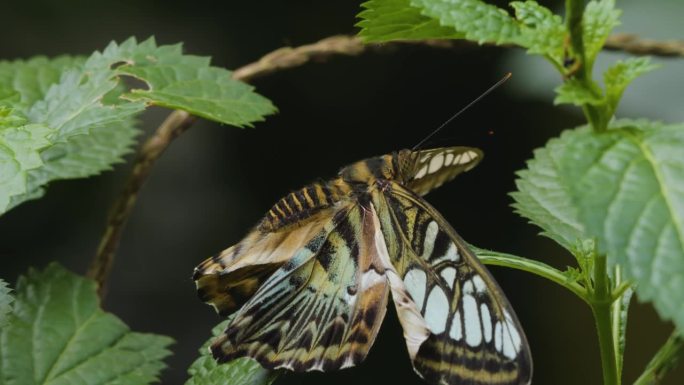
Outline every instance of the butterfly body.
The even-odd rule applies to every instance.
[[[356,365],[365,358],[376,337],[388,304],[392,300],[404,331],[408,352],[417,373],[433,384],[527,384],[531,377],[531,359],[525,336],[509,303],[492,277],[442,216],[421,197],[428,192],[476,165],[482,157],[480,150],[464,147],[452,147],[417,151],[405,150],[360,161],[342,169],[336,178],[324,183],[315,183],[290,193],[275,204],[253,231],[240,242],[198,265],[194,275],[200,298],[214,306],[221,315],[236,313],[227,329],[211,346],[213,354],[221,362],[247,355],[268,368],[285,368],[297,371],[334,370]]]

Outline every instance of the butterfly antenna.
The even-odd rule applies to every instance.
[[[509,72],[501,79],[485,91],[479,96],[464,107],[453,115],[447,120],[434,130],[431,133],[411,149],[414,151],[427,141],[453,120],[472,106],[482,99],[501,85],[513,75]]]

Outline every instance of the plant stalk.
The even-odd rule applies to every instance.
[[[617,359],[613,334],[613,325],[611,312],[613,299],[610,287],[610,281],[607,270],[607,263],[605,255],[596,254],[595,258],[593,276],[593,289],[591,293],[590,305],[594,316],[599,342],[602,365],[604,385],[620,385],[620,376],[618,372]]]

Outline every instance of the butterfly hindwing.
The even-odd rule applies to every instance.
[[[238,312],[223,334],[212,345],[213,354],[220,362],[248,355],[268,368],[286,368],[297,371],[320,370],[333,370],[352,366],[364,359],[374,340],[384,316],[388,298],[388,284],[377,255],[372,219],[359,205],[351,204],[338,211],[329,227],[313,238],[291,259],[270,276]]]
[[[527,384],[531,377],[531,357],[524,334],[510,305],[494,280],[448,223],[423,199],[394,182],[390,187],[373,195],[373,202],[378,210],[391,261],[420,313],[429,332],[416,351],[409,339],[424,338],[404,329],[413,364],[417,372],[432,384]]]

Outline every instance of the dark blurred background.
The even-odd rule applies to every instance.
[[[245,131],[202,120],[175,142],[161,158],[143,190],[120,246],[104,307],[122,318],[133,330],[170,335],[177,340],[162,379],[163,384],[183,384],[189,366],[213,325],[221,321],[211,308],[197,300],[190,276],[196,263],[238,241],[282,195],[315,179],[332,177],[340,167],[359,159],[411,146],[508,71],[515,73],[509,84],[481,102],[440,133],[433,144],[471,145],[485,150],[485,160],[478,168],[426,197],[467,240],[475,245],[534,258],[561,268],[574,263],[571,256],[511,211],[509,192],[514,190],[514,172],[522,168],[534,150],[562,130],[582,123],[582,117],[575,109],[553,107],[551,90],[561,79],[536,68],[549,67],[537,57],[524,57],[519,50],[492,48],[437,49],[410,45],[352,58],[340,57],[273,74],[253,82],[259,92],[277,104],[280,113]],[[252,2],[108,1],[63,0],[14,2],[3,5],[3,32],[0,36],[0,59],[28,58],[35,55],[88,54],[113,40],[121,41],[132,35],[143,39],[153,34],[163,44],[184,42],[187,53],[212,56],[215,65],[236,69],[281,46],[306,44],[334,34],[354,33],[358,1],[256,1]],[[56,259],[76,272],[84,273],[103,232],[107,212],[130,170],[130,161],[97,178],[53,183],[43,199],[24,204],[0,218],[0,275],[11,283],[30,266],[41,267]],[[599,384],[601,376],[597,341],[589,308],[564,289],[531,274],[493,267],[493,273],[506,292],[524,326],[533,351],[536,384]],[[378,383],[421,384],[412,371],[395,314],[392,309],[366,362],[357,368],[329,374],[287,375],[277,384],[373,384]],[[659,319],[650,306],[634,302],[631,308],[624,379],[631,384],[673,328]],[[624,115],[669,118],[655,111],[681,92],[681,69],[678,76],[657,78],[647,97],[657,108]],[[142,116],[143,137],[149,134],[169,111],[153,108]],[[668,27],[665,13],[650,22],[656,35]],[[684,383],[684,370],[680,368],[668,377],[666,384]],[[666,37],[682,38],[680,28]],[[546,1],[545,5],[560,6],[561,1]]]

